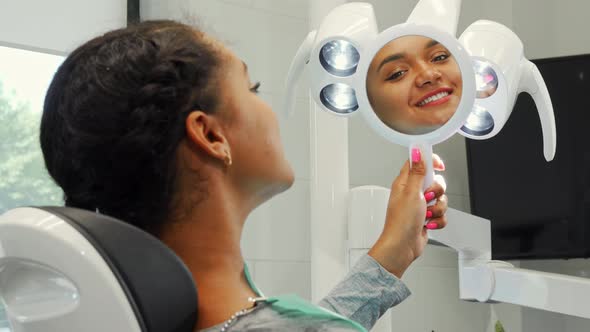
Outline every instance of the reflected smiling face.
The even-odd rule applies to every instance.
[[[407,134],[423,134],[434,130],[445,124],[454,114],[460,102],[462,90],[462,79],[459,67],[451,53],[441,44],[430,38],[422,36],[404,36],[390,42],[380,49],[372,61],[368,70],[366,84],[368,97],[374,111],[381,120],[392,129]]]

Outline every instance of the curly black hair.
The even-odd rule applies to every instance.
[[[112,31],[85,43],[70,54],[55,74],[46,95],[40,130],[40,142],[47,170],[56,183],[63,189],[65,205],[99,212],[121,219],[155,234],[169,216],[177,177],[176,149],[185,135],[185,118],[193,110],[198,109],[211,113],[216,109],[216,70],[220,63],[219,49],[197,29],[174,21],[147,21],[129,27]]]

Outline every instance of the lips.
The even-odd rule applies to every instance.
[[[441,88],[430,92],[421,97],[419,101],[414,105],[418,107],[423,107],[439,105],[444,103],[450,99],[450,95],[453,93],[453,89],[449,88]]]

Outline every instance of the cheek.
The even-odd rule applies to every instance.
[[[462,89],[462,77],[460,72],[455,72],[457,73],[454,73],[453,81],[453,85],[455,85],[458,89]]]
[[[395,104],[396,111],[400,113],[400,116],[406,116],[410,113],[410,109],[414,107],[414,101],[421,96],[421,92],[416,88],[414,84],[416,77],[408,75],[403,81],[398,83],[392,91],[392,99]]]
[[[232,112],[232,118],[230,121],[229,134],[232,138],[233,143],[243,152],[246,157],[249,153],[255,153],[263,146],[266,139],[266,127],[260,116],[260,112],[257,112],[256,105],[252,103],[250,98],[247,96],[243,96],[240,101],[233,104],[231,108]]]
[[[410,95],[409,90],[410,88],[406,82],[398,82],[386,85],[384,93],[386,102],[390,107],[400,108],[408,105],[410,99]]]
[[[258,140],[264,147],[264,153],[267,155],[282,154],[282,148],[279,123],[275,113],[272,110],[270,106],[263,101],[257,98],[255,105],[257,113],[260,115],[256,127],[252,133],[252,135],[262,135],[263,141]]]
[[[372,97],[371,103],[374,109],[378,114],[382,118],[389,118],[389,114],[394,104],[392,99],[391,88],[386,84],[384,84],[379,87],[379,91]]]
[[[260,124],[263,130],[272,138],[279,135],[279,123],[275,113],[268,104],[261,99],[257,98],[256,103],[256,107],[259,112],[260,116]]]
[[[457,88],[462,88],[462,77],[461,72],[457,64],[455,62],[454,64],[450,64],[448,68],[446,69],[447,75],[448,78],[451,84]]]
[[[411,99],[408,92],[409,87],[401,82],[397,82],[396,84],[386,84],[379,95],[378,102],[378,111],[381,118],[386,119],[387,122],[394,123],[405,117],[409,113],[408,110]]]
[[[245,100],[244,105],[240,110],[242,112],[239,124],[236,120],[231,128],[236,158],[240,160],[240,167],[245,177],[258,176],[269,163],[273,164],[275,159],[277,140],[274,133],[275,130],[263,115],[260,109],[255,108],[259,105],[250,103],[248,108]]]

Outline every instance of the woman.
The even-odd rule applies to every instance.
[[[193,275],[199,294],[199,320],[195,329],[219,330],[256,328],[261,329],[357,330],[371,327],[383,312],[407,296],[408,292],[399,279],[409,264],[420,255],[427,241],[424,218],[432,218],[428,228],[445,227],[446,198],[441,185],[435,184],[424,197],[421,193],[424,166],[416,152],[413,168],[406,164],[394,183],[388,210],[388,219],[382,235],[370,252],[322,303],[326,307],[357,321],[352,323],[342,317],[330,316],[316,307],[293,308],[292,303],[248,300],[261,295],[249,279],[240,248],[240,240],[245,220],[252,210],[275,195],[288,189],[294,181],[292,169],[284,158],[275,114],[256,94],[259,84],[250,83],[245,64],[219,42],[190,27],[172,21],[154,21],[111,32],[87,42],[69,55],[57,72],[47,93],[41,127],[41,144],[48,171],[64,192],[66,205],[96,211],[113,216],[149,231],[170,247],[185,263]],[[436,198],[439,202],[426,210],[426,201]]]
[[[406,134],[423,134],[434,130],[445,124],[452,116],[458,107],[462,91],[462,79],[459,67],[453,56],[443,45],[432,39],[422,36],[403,36],[388,43],[377,52],[370,65],[366,82],[369,100],[375,112],[382,121],[393,129]]]

